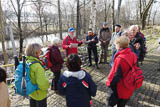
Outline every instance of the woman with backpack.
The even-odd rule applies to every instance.
[[[57,37],[52,38],[53,42],[52,40],[52,44],[53,45],[49,46],[48,50],[50,53],[49,59],[52,64],[51,68],[50,66],[52,73],[53,71],[54,77],[53,81],[52,79],[51,90],[55,90],[55,92],[58,88],[57,87],[61,72],[62,65],[64,61],[61,55],[59,48],[60,43],[60,39]]]
[[[70,55],[69,55],[67,60],[66,65],[68,69],[69,70],[63,71],[65,72],[61,75],[60,80],[58,84],[58,87],[59,93],[66,96],[66,99],[67,107],[91,107],[90,103],[91,101],[91,96],[95,96],[96,95],[97,87],[95,83],[93,81],[90,75],[85,71],[81,69],[81,64],[82,64],[81,60],[78,55],[72,54]]]
[[[128,61],[132,64],[136,64],[137,60],[137,57],[135,53],[131,52],[131,49],[129,47],[129,38],[125,36],[118,37],[115,41],[116,48],[118,51],[115,56],[114,59],[114,63],[112,68],[108,76],[108,79],[106,83],[106,86],[109,87],[110,92],[111,92],[107,100],[108,101],[107,106],[115,107],[113,106],[117,105],[117,107],[125,107],[125,106],[133,92],[133,90],[131,90],[125,87],[124,82],[126,81],[123,81],[125,77],[126,77],[129,70],[130,70],[130,65],[126,62]]]
[[[6,85],[6,81],[7,75],[5,70],[1,68],[0,69],[0,107],[10,107],[10,101],[9,97],[8,86]]]
[[[42,65],[42,63],[39,58],[39,55],[40,57],[42,51],[41,50],[42,46],[37,43],[35,43],[27,45],[25,52],[26,54],[26,59],[27,63],[31,63],[36,61],[37,63],[32,64],[30,67],[30,77],[32,84],[37,84],[39,89],[34,92],[28,96],[30,96],[30,107],[47,107],[47,91],[49,87],[49,83],[45,75],[45,70]]]

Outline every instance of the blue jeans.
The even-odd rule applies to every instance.
[[[115,50],[114,48],[112,52],[112,57],[110,63],[111,68],[112,67],[114,62],[114,57],[117,52],[116,48]]]

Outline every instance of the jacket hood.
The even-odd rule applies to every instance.
[[[42,63],[39,59],[32,56],[26,56],[26,59],[28,63],[35,61],[37,61],[42,64]]]
[[[86,75],[85,71],[81,70],[80,71],[74,72],[68,71],[64,71],[63,75],[68,78],[70,77],[74,77],[78,79],[83,79]]]

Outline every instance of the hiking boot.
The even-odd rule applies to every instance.
[[[99,63],[98,61],[98,64],[102,64],[101,60]]]
[[[89,64],[88,67],[91,67],[92,65],[93,64]]]

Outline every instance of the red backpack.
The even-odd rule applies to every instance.
[[[130,68],[130,69],[127,74],[125,78],[124,76],[123,82],[126,88],[130,90],[134,90],[141,87],[143,84],[143,78],[144,80],[143,72],[138,66],[137,68],[137,64],[135,61],[134,64],[131,64],[131,62],[127,60],[127,59],[122,56],[118,56],[123,59],[129,64]]]
[[[47,52],[45,56],[44,63],[45,61],[45,65],[47,68],[51,68],[52,67],[52,63],[50,59],[51,59],[51,56],[52,50],[47,50]]]

